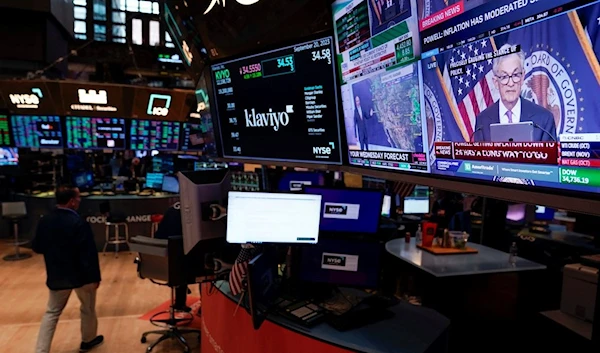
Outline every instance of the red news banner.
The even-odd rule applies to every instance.
[[[435,152],[436,158],[493,162],[519,163],[536,164],[559,165],[559,144],[556,142],[476,142],[472,143],[464,142],[435,142]]]
[[[464,2],[465,1],[461,1],[444,9],[419,21],[420,31],[423,31],[439,24],[463,13],[465,9]]]

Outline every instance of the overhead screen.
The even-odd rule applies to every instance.
[[[341,152],[338,113],[338,101],[336,83],[334,46],[332,37],[322,37],[312,40],[246,57],[213,65],[212,76],[216,97],[216,106],[220,128],[223,152],[224,157],[260,160],[306,162],[325,164],[341,164]]]
[[[78,149],[124,149],[126,145],[126,131],[125,120],[122,118],[101,118],[79,117],[66,117],[66,126],[67,148]]]
[[[423,112],[430,132],[432,172],[445,175],[526,185],[596,192],[600,192],[600,104],[596,96],[600,89],[600,65],[597,58],[600,53],[599,2],[574,10],[567,11],[573,4],[547,10],[566,1],[522,2],[519,14],[527,18],[502,28],[506,20],[516,16],[515,2],[493,1],[472,10],[468,17],[477,19],[489,17],[490,6],[507,11],[505,15],[486,22],[483,26],[461,31],[467,36],[476,36],[488,28],[495,28],[495,35],[487,36],[491,31],[484,32],[481,38],[444,51],[437,49],[435,55],[423,60],[425,108]],[[444,27],[455,22],[449,21],[439,25]],[[537,13],[541,5],[545,7],[541,13]]]
[[[130,135],[130,149],[135,150],[177,150],[179,145],[180,131],[180,122],[145,120],[139,120],[135,119],[131,120]]]
[[[13,142],[11,137],[9,119],[7,115],[1,114],[0,115],[0,147],[9,147],[13,145]]]
[[[421,70],[417,60],[420,54],[415,0],[376,1],[358,0],[340,0],[332,3],[336,38],[336,51],[341,62],[343,110],[350,164],[383,169],[428,172],[429,168],[426,144],[425,125],[421,118]]]
[[[22,116],[12,115],[11,122],[12,132],[16,147],[23,148],[63,148],[63,138],[61,126],[61,121],[59,116]]]

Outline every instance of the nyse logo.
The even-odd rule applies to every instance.
[[[147,110],[147,115],[160,116],[166,116],[169,114],[169,110],[171,103],[171,96],[169,95],[155,94],[151,94],[149,100]],[[164,101],[163,105],[156,103],[159,101]]]
[[[328,158],[332,153],[333,149],[335,149],[335,144],[332,142],[330,142],[328,147],[314,147],[313,145],[313,154],[319,158]]]
[[[324,255],[323,256],[323,265],[330,266],[334,266],[345,267],[346,265],[346,257],[342,256]]]
[[[294,113],[293,105],[286,105],[286,112],[274,112],[270,107],[268,113],[257,113],[253,107],[249,112],[248,109],[244,109],[246,126],[249,127],[272,127],[275,131],[279,131],[280,126],[286,126],[290,123],[290,118],[289,114]]]
[[[79,103],[84,104],[99,104],[103,105],[108,104],[107,91],[105,90],[92,90],[78,89],[78,93]]]
[[[32,94],[9,94],[9,97],[13,105],[20,109],[37,109],[40,103],[40,99],[44,97],[43,96],[41,89],[37,88],[32,88]]]
[[[334,215],[346,215],[348,212],[348,206],[344,205],[326,205],[325,209],[325,213],[327,214]]]

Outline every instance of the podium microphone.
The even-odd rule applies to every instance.
[[[541,130],[551,138],[553,142],[557,142],[556,138],[553,135],[543,128],[538,124],[534,122],[534,127],[535,127]]]
[[[473,138],[475,134],[483,129],[483,127],[480,127],[478,128],[471,134],[469,138],[469,142],[473,142]]]

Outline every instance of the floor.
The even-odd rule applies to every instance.
[[[112,253],[104,256],[100,253],[100,262],[103,280],[98,291],[96,308],[99,319],[99,334],[105,335],[105,343],[93,352],[102,353],[118,353],[145,352],[147,345],[140,342],[141,333],[157,328],[138,318],[171,298],[169,289],[138,278],[134,261],[135,255],[123,251],[116,259]],[[15,262],[0,261],[0,347],[0,351],[14,353],[33,353],[41,319],[45,311],[48,290],[45,284],[45,267],[42,256],[34,255],[31,259]],[[53,342],[51,353],[77,353],[81,341],[78,300],[73,293],[61,317]],[[165,342],[155,348],[154,353],[183,352],[174,342]],[[0,259],[13,251],[5,245],[0,243]],[[192,352],[199,352],[198,343],[191,337],[189,341],[192,347]],[[197,286],[191,286],[193,293],[197,296]]]

